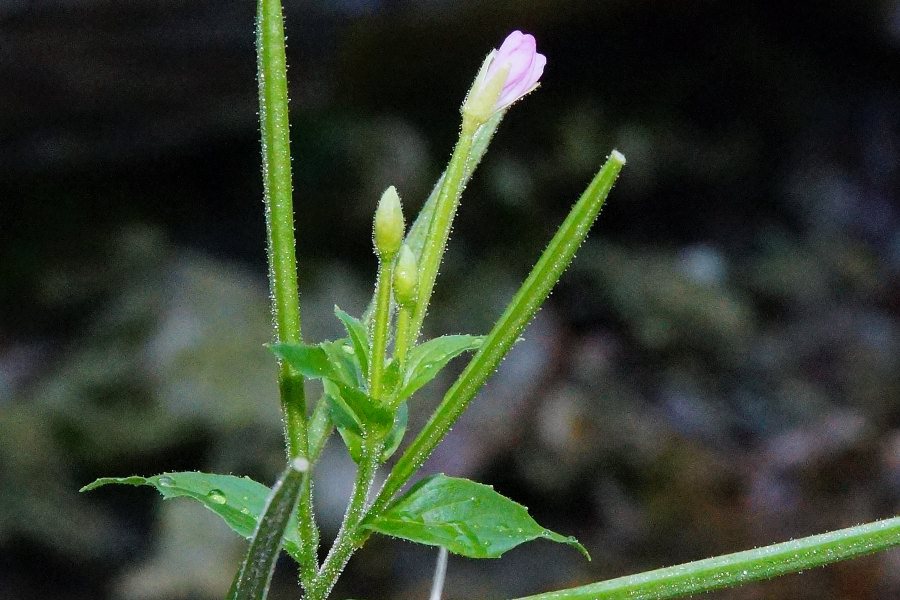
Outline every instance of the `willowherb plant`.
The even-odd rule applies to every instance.
[[[151,477],[100,478],[82,491],[113,483],[154,486],[165,498],[192,497],[223,518],[234,531],[251,542],[228,595],[228,600],[265,599],[276,561],[283,548],[298,564],[304,599],[324,600],[353,554],[374,533],[406,539],[471,558],[493,558],[522,543],[540,538],[570,545],[588,557],[587,550],[574,539],[539,526],[524,507],[479,483],[440,474],[427,477],[400,493],[489,378],[541,306],[583,242],[626,160],[615,149],[582,194],[491,331],[484,335],[448,335],[420,342],[421,330],[461,194],[509,107],[537,87],[546,63],[532,36],[515,31],[485,59],[462,106],[461,132],[449,164],[412,225],[406,229],[400,196],[393,186],[384,191],[375,213],[372,237],[379,270],[370,308],[359,319],[334,308],[347,336],[311,345],[302,341],[296,267],[283,23],[280,0],[259,0],[257,38],[262,147],[269,262],[275,332],[271,350],[278,359],[287,459],[283,474],[271,489],[246,477],[189,472],[167,473]],[[575,588],[532,596],[530,600],[625,598],[673,598],[791,573],[900,545],[900,517],[822,535]],[[337,430],[358,470],[341,528],[322,564],[318,558],[319,541],[310,479],[326,440]],[[474,353],[424,427],[407,446],[370,502],[376,471],[397,451],[407,431],[409,404],[415,393],[455,357]],[[303,385],[306,378],[322,380],[324,394],[308,408]],[[431,595],[439,598],[440,584]]]

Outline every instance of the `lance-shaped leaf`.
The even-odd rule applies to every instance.
[[[327,395],[323,393],[316,405],[309,420],[308,428],[309,450],[309,459],[312,464],[315,464],[320,456],[325,444],[333,431],[333,425],[330,413],[330,407]]]
[[[265,600],[285,533],[297,505],[309,465],[308,461],[299,458],[291,461],[267,498],[265,507],[259,520],[244,560],[234,579],[226,600]]]
[[[382,461],[389,459],[396,451],[403,439],[408,425],[408,406],[404,404],[398,408],[391,431],[385,439],[384,446],[382,453]]]
[[[484,340],[484,336],[460,335],[448,335],[430,340],[410,350],[404,369],[403,380],[395,395],[394,403],[400,402],[408,398],[419,389],[430,381],[454,358],[465,352],[478,349]]]
[[[280,343],[270,345],[270,350],[278,357],[306,377],[314,379],[331,379],[342,384],[354,387],[361,386],[362,378],[352,345],[346,340],[338,340],[315,345]]]
[[[262,513],[271,490],[266,486],[247,477],[196,472],[172,472],[150,477],[135,476],[118,478],[101,478],[83,487],[81,491],[89,491],[105,485],[116,484],[155,487],[165,499],[184,497],[194,499],[222,518],[229,527],[244,538],[250,538],[256,529],[259,517]],[[284,549],[299,562],[300,549],[296,523],[292,523],[288,528],[284,541]]]
[[[366,389],[366,374],[362,371],[352,344],[347,338],[333,341],[323,342],[319,344],[325,353],[332,366],[333,373],[332,378],[343,385],[360,390],[364,394]]]
[[[316,379],[337,377],[326,353],[320,346],[315,345],[280,343],[269,345],[270,350],[279,358],[283,360],[300,373],[306,377]]]
[[[540,538],[571,545],[589,558],[587,551],[575,538],[563,536],[540,526],[529,514],[525,507],[501,495],[488,486],[465,479],[436,475],[421,481],[379,515],[366,523],[365,527],[383,534],[419,543],[443,547],[456,554],[472,558],[496,558],[519,544]]]
[[[363,459],[363,434],[385,435],[385,445],[382,456],[384,461],[395,452],[401,441],[407,425],[408,413],[403,407],[394,414],[391,410],[378,404],[361,391],[326,379],[324,383],[331,419],[345,443],[353,460],[358,463]]]
[[[365,326],[357,319],[335,306],[335,314],[345,327],[350,340],[360,369],[363,374],[368,373],[369,351],[368,339]]]

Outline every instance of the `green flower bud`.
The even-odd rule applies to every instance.
[[[374,243],[376,251],[381,258],[392,258],[399,250],[403,240],[405,227],[400,198],[394,186],[390,186],[383,194],[376,210],[374,222]]]
[[[415,256],[407,244],[403,244],[398,255],[394,270],[393,279],[393,287],[395,299],[400,306],[408,307],[414,304],[417,299],[418,275],[418,268]]]

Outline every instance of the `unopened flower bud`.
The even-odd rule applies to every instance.
[[[546,64],[546,57],[536,51],[536,42],[534,36],[516,30],[507,37],[499,48],[491,52],[486,59],[463,105],[463,113],[478,122],[484,122],[494,113],[507,107],[536,87]]]
[[[415,256],[407,244],[403,244],[398,255],[394,270],[393,278],[393,284],[394,296],[397,303],[402,306],[407,307],[415,303],[417,299],[418,275],[418,268]]]
[[[400,248],[403,240],[405,227],[400,198],[394,186],[390,186],[382,195],[375,214],[373,235],[376,252],[383,258],[392,258]]]

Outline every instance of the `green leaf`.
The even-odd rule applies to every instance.
[[[335,314],[339,320],[343,323],[353,347],[361,372],[364,374],[368,373],[369,351],[368,338],[365,327],[359,320],[342,311],[339,307],[335,306]]]
[[[541,538],[573,546],[589,559],[587,551],[575,538],[562,536],[538,525],[531,517],[525,507],[501,495],[488,486],[464,479],[435,475],[418,483],[370,522],[365,523],[365,527],[383,534],[429,545],[440,546],[456,554],[472,558],[497,558],[510,549],[522,543]]]
[[[344,385],[355,387],[364,387],[364,378],[361,373],[353,348],[347,340],[338,340],[320,343],[316,345],[278,343],[269,345],[270,350],[305,377],[316,379],[331,379]]]
[[[339,384],[329,379],[323,380],[327,400],[329,404],[331,420],[340,431],[345,430],[353,431],[354,433],[361,434],[363,429],[362,421],[353,409],[348,405],[343,396]]]
[[[736,586],[755,581],[765,580],[900,546],[900,517],[885,520],[768,546],[656,570],[574,588],[530,596],[522,600],[666,600]]]
[[[172,472],[150,477],[135,476],[118,478],[108,477],[99,479],[83,487],[80,491],[90,491],[105,485],[118,484],[137,486],[147,486],[156,488],[165,499],[184,497],[192,498],[221,517],[230,528],[243,537],[248,539],[254,534],[259,516],[264,510],[270,491],[268,487],[249,478],[198,472]],[[288,527],[283,544],[286,551],[299,562],[300,558],[300,543],[294,518]]]
[[[382,461],[389,459],[396,451],[402,441],[408,425],[408,404],[403,404],[398,408],[393,427],[385,440],[382,455]]]
[[[364,430],[379,432],[386,431],[393,421],[393,415],[391,411],[377,402],[362,391],[347,385],[329,380],[326,385],[326,391],[330,397],[340,398],[344,410],[349,411],[353,422]]]
[[[337,377],[328,355],[320,346],[300,344],[282,343],[276,343],[268,346],[271,351],[279,358],[283,360],[297,371],[306,377],[317,379],[329,377],[333,379]]]
[[[392,444],[391,455],[399,444],[406,427],[405,419],[402,425],[402,430],[398,432],[397,420],[390,410],[380,405],[361,391],[327,379],[323,381],[331,412],[331,418],[355,462],[359,463],[363,459],[362,437],[364,433],[376,435],[386,435],[386,443]]]
[[[395,402],[399,402],[406,399],[431,380],[454,358],[465,352],[478,349],[483,344],[484,336],[460,335],[449,335],[430,340],[410,350],[405,367],[405,371],[402,384],[396,393]]]
[[[366,390],[366,377],[359,364],[353,347],[350,341],[346,339],[340,339],[335,341],[323,342],[319,344],[331,363],[332,373],[329,377],[343,385],[361,390]]]
[[[323,393],[316,405],[309,420],[308,431],[309,459],[311,463],[315,464],[320,456],[328,439],[333,431],[333,424],[330,413],[331,411],[330,404],[327,395]]]
[[[242,564],[235,576],[226,600],[265,600],[286,530],[293,515],[294,515],[309,465],[292,462],[287,467],[268,495],[265,506]]]

